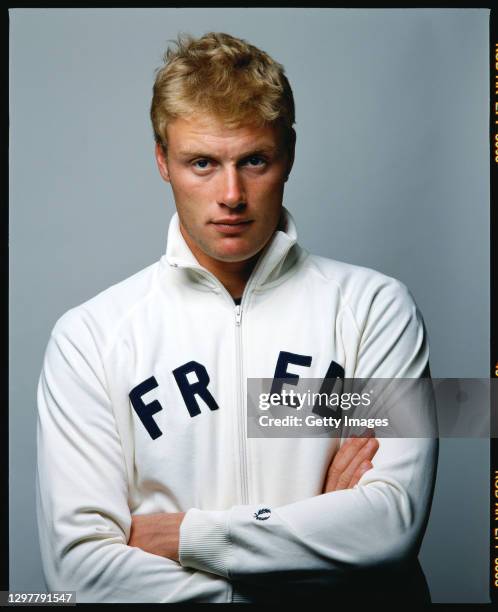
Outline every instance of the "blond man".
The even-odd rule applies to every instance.
[[[409,582],[420,569],[415,560],[427,520],[435,477],[437,443],[429,439],[378,439],[368,435],[348,442],[339,438],[248,438],[247,433],[247,378],[271,378],[295,385],[299,378],[419,378],[428,373],[428,344],[421,315],[404,284],[373,270],[312,255],[298,245],[295,221],[283,205],[284,187],[293,166],[296,137],[293,94],[282,66],[266,53],[243,40],[221,33],[210,33],[199,39],[183,36],[167,53],[155,81],[151,111],[157,164],[161,177],[171,185],[177,210],[169,225],[166,254],[156,263],[69,311],[56,323],[47,350],[39,384],[37,505],[43,567],[49,589],[76,590],[78,601],[123,602],[169,602],[304,601],[320,595],[354,596],[347,591],[362,583],[370,600],[394,590],[379,569],[388,567]]]

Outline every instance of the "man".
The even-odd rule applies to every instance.
[[[334,438],[247,438],[247,378],[419,378],[428,372],[428,348],[422,318],[403,284],[372,270],[313,256],[297,245],[296,227],[290,213],[282,206],[284,187],[294,162],[294,97],[281,65],[259,49],[227,34],[211,33],[199,39],[180,38],[176,50],[169,49],[155,83],[151,112],[159,173],[172,187],[177,211],[170,223],[166,253],[160,261],[66,313],[57,323],[48,346],[39,385],[37,506],[44,573],[50,589],[76,589],[78,601],[174,602],[293,601],[327,593],[350,598],[359,583],[383,597],[416,576],[424,587],[416,557],[426,524],[434,483],[437,448],[435,439],[358,439],[348,442]]]

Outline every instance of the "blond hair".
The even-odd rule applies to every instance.
[[[169,122],[178,117],[185,117],[200,112],[221,119],[227,127],[237,127],[244,124],[262,125],[266,123],[282,125],[286,138],[293,134],[292,126],[295,122],[295,109],[292,91],[282,65],[271,58],[268,54],[245,41],[225,33],[210,32],[197,39],[187,34],[180,34],[177,41],[173,41],[177,48],[168,48],[164,56],[164,66],[157,70],[150,113],[152,122],[155,141],[166,149],[166,128]]]

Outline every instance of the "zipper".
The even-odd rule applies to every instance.
[[[236,326],[240,326],[241,324],[241,316],[242,316],[240,304],[236,304],[235,307],[235,312]]]
[[[241,303],[235,306],[235,331],[236,353],[236,383],[237,387],[236,412],[239,417],[240,462],[241,470],[240,469],[241,483],[241,496],[242,504],[248,504],[248,485],[247,462],[245,409],[244,396],[244,376],[242,346],[242,298]]]
[[[245,286],[240,304],[235,304],[235,338],[236,360],[236,413],[239,420],[238,429],[240,444],[239,444],[241,479],[241,500],[244,505],[248,503],[248,475],[247,462],[246,425],[246,411],[244,399],[244,392],[242,340],[242,321],[243,305],[250,290],[250,288],[255,282],[256,275],[253,276]],[[201,266],[188,266],[197,269],[205,276],[213,279],[233,305],[233,298],[227,290],[221,283],[216,276]]]

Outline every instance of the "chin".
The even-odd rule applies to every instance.
[[[232,262],[232,263],[245,261],[245,260],[249,259],[256,254],[251,252],[248,253],[244,252],[238,253],[232,252],[234,253],[220,253],[214,254],[211,256],[220,261],[227,262]]]
[[[210,256],[221,261],[232,262],[239,262],[247,260],[257,254],[263,247],[252,244],[248,244],[247,241],[240,241],[228,240],[213,246],[210,250]]]

